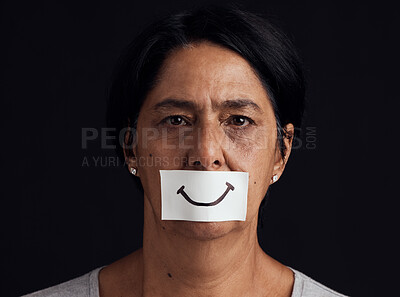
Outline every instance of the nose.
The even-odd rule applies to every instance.
[[[224,136],[218,130],[220,127],[213,128],[209,127],[203,127],[197,129],[194,136],[194,142],[192,148],[188,152],[188,164],[192,169],[201,170],[217,170],[222,168],[225,164],[225,159],[223,151],[222,142]]]

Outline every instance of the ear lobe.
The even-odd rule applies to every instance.
[[[294,128],[293,124],[289,123],[284,127],[282,135],[283,138],[283,142],[285,146],[285,153],[283,157],[278,143],[275,152],[275,162],[273,170],[273,175],[277,175],[278,179],[281,176],[285,168],[286,164],[291,152],[293,139],[294,132]]]

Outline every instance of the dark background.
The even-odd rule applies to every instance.
[[[82,128],[100,128],[105,126],[106,89],[119,54],[138,31],[161,15],[193,6],[193,1],[115,1],[111,2],[29,1],[7,1],[1,2],[1,40],[0,91],[1,155],[0,288],[0,296],[16,296],[62,282],[114,261],[141,246],[142,210],[143,204],[125,167],[112,163],[115,156],[112,150],[102,149],[100,138],[88,143],[87,149],[82,148]],[[284,175],[272,189],[260,238],[263,247],[271,256],[340,292],[354,296],[394,296],[397,278],[394,272],[398,226],[396,222],[398,173],[395,161],[398,147],[397,104],[398,68],[394,60],[398,53],[398,9],[384,2],[306,1],[275,0],[271,1],[246,1],[245,9],[266,14],[292,37],[304,61],[309,84],[308,95],[309,104],[301,144],[292,154]],[[82,166],[85,156],[89,166]]]

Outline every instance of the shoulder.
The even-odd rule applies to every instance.
[[[293,288],[292,297],[346,297],[346,296],[335,291],[321,284],[300,272],[295,270],[291,268],[294,273],[295,277],[294,287]]]
[[[86,274],[76,278],[57,285],[26,295],[21,297],[99,297],[98,284],[98,274],[102,266],[93,270]]]

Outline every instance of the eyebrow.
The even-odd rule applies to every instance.
[[[156,104],[153,108],[153,110],[157,111],[157,110],[165,108],[174,108],[191,109],[195,109],[196,105],[194,102],[185,100],[178,99],[168,98]]]
[[[260,111],[262,109],[256,103],[249,99],[236,99],[232,100],[227,100],[221,103],[220,105],[222,108],[235,109],[241,109],[250,107],[251,108],[256,111]]]
[[[217,108],[228,109],[237,109],[250,108],[256,111],[260,111],[262,109],[256,103],[249,99],[234,99],[232,100],[227,100],[221,103],[217,104],[214,108],[219,109]],[[161,109],[168,108],[176,108],[189,109],[193,110],[196,109],[196,103],[192,101],[170,98],[168,98],[156,104],[153,108],[153,110],[157,111]]]

